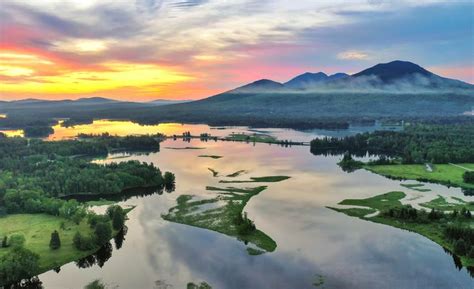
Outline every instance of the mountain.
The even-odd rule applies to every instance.
[[[345,73],[335,73],[335,74],[328,76],[328,80],[335,80],[342,79],[348,77],[349,77],[349,75]]]
[[[337,73],[329,76],[323,72],[313,73],[307,72],[297,76],[292,79],[284,84],[285,87],[291,89],[305,89],[316,88],[329,81],[340,79],[350,76],[348,74],[342,73]]]
[[[234,93],[243,93],[254,92],[271,91],[278,90],[284,88],[284,84],[267,79],[262,79],[251,83],[237,88],[231,91]]]
[[[82,98],[72,101],[73,102],[76,104],[92,105],[101,104],[107,104],[121,102],[119,101],[101,97],[91,97],[89,98]],[[65,100],[66,102],[68,101],[66,100]]]
[[[467,89],[472,89],[474,86],[464,82],[439,76],[412,62],[396,60],[388,63],[381,63],[355,74],[348,78],[334,82],[341,86],[345,85],[354,88],[369,89],[373,88],[385,90],[409,91],[430,90],[434,91],[438,90]]]
[[[386,82],[392,82],[399,79],[417,74],[423,76],[429,77],[435,74],[430,72],[418,65],[407,61],[396,60],[391,62],[387,63],[378,64],[353,75],[351,77],[374,76],[378,77],[381,81]]]

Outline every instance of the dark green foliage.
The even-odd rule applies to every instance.
[[[80,232],[76,232],[76,233],[73,238],[73,243],[76,248],[80,250],[85,251],[91,250],[97,247],[96,241],[95,240],[93,236],[83,236]]]
[[[471,247],[468,253],[468,257],[474,259],[474,246],[471,246]]]
[[[38,273],[39,269],[38,262],[39,256],[29,250],[22,247],[14,247],[12,250],[0,258],[0,286],[10,284],[22,279],[26,279],[31,277]]]
[[[112,237],[112,230],[111,226],[109,222],[99,222],[95,227],[95,231],[94,231],[96,239],[96,244],[98,245],[102,245],[109,241]]]
[[[212,288],[209,284],[205,282],[201,282],[200,284],[196,284],[191,282],[187,284],[187,289],[212,289]]]
[[[119,206],[111,206],[107,209],[107,213],[108,217],[112,220],[112,226],[114,230],[119,230],[123,228],[125,221],[125,217],[126,215],[124,210]]]
[[[165,188],[167,192],[170,192],[174,190],[175,186],[175,176],[173,173],[169,172],[165,172],[163,177],[164,183]]]
[[[311,152],[314,154],[339,154],[347,152],[360,156],[365,156],[367,152],[372,155],[381,155],[385,157],[380,162],[385,164],[390,162],[386,157],[395,157],[400,158],[402,162],[406,164],[431,162],[434,163],[445,163],[452,162],[456,163],[469,162],[474,162],[474,137],[474,125],[472,124],[454,125],[416,125],[408,126],[403,132],[385,131],[378,131],[370,133],[359,134],[342,138],[332,138],[314,139],[311,143]]]
[[[5,236],[4,237],[2,240],[1,247],[3,248],[7,248],[8,246],[8,238],[9,237]]]
[[[454,246],[454,250],[455,254],[462,255],[460,256],[466,255],[467,251],[467,246],[465,241],[462,238],[455,241]]]
[[[243,215],[244,216],[240,215],[236,218],[235,223],[237,226],[237,228],[239,235],[245,236],[250,234],[256,230],[256,227],[253,221],[249,219],[248,219],[246,211],[245,213],[244,211]]]
[[[62,196],[79,195],[94,195],[101,194],[108,195],[119,194],[130,188],[149,187],[164,187],[162,172],[152,164],[141,163],[137,161],[132,161],[102,165],[91,163],[75,156],[85,155],[107,154],[107,148],[110,144],[99,138],[93,138],[87,141],[72,141],[46,142],[41,140],[31,139],[29,142],[22,138],[7,138],[0,136],[0,187],[0,204],[1,212],[12,213],[45,213],[53,215],[61,215],[78,223],[85,217],[85,211],[78,204],[71,201],[67,202],[57,198]],[[108,136],[106,140],[117,146],[133,143],[140,143],[141,137],[137,141],[132,138],[117,138]],[[150,139],[155,142],[155,138],[148,137],[144,139]]]
[[[474,171],[468,171],[463,174],[463,178],[464,182],[474,184]]]
[[[46,137],[55,132],[54,131],[52,128],[52,127],[46,125],[44,126],[37,125],[33,126],[27,126],[23,128],[25,137]]]
[[[21,234],[15,234],[11,236],[10,237],[9,246],[10,246],[14,248],[18,248],[23,247],[23,246],[25,242],[25,237]]]
[[[61,247],[61,243],[59,234],[56,230],[51,234],[51,238],[50,243],[49,245],[51,249],[55,250],[60,248]]]
[[[357,161],[353,159],[350,153],[345,153],[343,159],[337,164],[346,172],[352,172],[362,167],[363,166],[363,162]]]

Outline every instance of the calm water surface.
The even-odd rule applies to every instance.
[[[406,202],[414,203],[435,198],[439,194],[447,196],[459,196],[469,200],[474,198],[464,197],[459,189],[427,184],[433,191],[421,193],[401,187],[399,182],[361,170],[346,174],[337,165],[338,157],[313,156],[307,147],[285,148],[273,145],[226,142],[202,142],[196,139],[189,142],[168,140],[161,144],[161,152],[144,155],[110,155],[108,159],[97,161],[103,163],[133,159],[154,163],[164,171],[175,172],[177,180],[175,192],[132,198],[120,204],[137,206],[129,215],[128,232],[119,251],[114,247],[111,258],[103,264],[81,269],[74,262],[63,266],[59,273],[51,271],[39,276],[46,289],[79,289],[96,279],[101,279],[112,288],[140,289],[185,288],[187,283],[205,281],[215,288],[316,288],[313,284],[322,276],[324,285],[317,288],[365,288],[474,288],[474,280],[465,269],[456,268],[453,258],[438,245],[417,234],[353,218],[325,208],[347,198],[363,198],[394,190],[402,190],[408,194]],[[217,182],[222,178],[214,178],[208,168],[214,169],[223,175],[246,169],[248,173],[238,178],[245,179],[251,176],[288,175],[291,179],[278,183],[268,183],[268,189],[251,199],[245,209],[258,228],[274,239],[278,246],[274,252],[256,256],[247,255],[245,244],[234,238],[203,229],[167,222],[160,216],[174,206],[179,195],[189,194],[204,198],[215,197],[214,193],[205,190],[206,186],[224,186]],[[293,140],[307,140],[323,135],[323,131],[303,132],[271,129],[269,133]],[[179,135],[179,129],[225,135],[249,128],[210,129],[206,126],[180,126],[169,130]],[[201,150],[173,150],[168,147],[190,147],[205,147]],[[222,155],[221,159],[199,158],[201,154]],[[243,188],[254,184],[236,184]]]

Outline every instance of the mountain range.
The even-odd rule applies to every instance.
[[[399,91],[426,90],[455,89],[473,89],[473,85],[457,80],[442,77],[430,72],[418,65],[411,62],[397,60],[387,63],[379,64],[361,71],[352,75],[344,73],[338,73],[331,75],[321,72],[314,73],[308,72],[297,76],[285,83],[280,83],[272,80],[266,79],[259,80],[230,91],[230,93],[241,93],[271,91],[275,92],[282,91],[287,92],[293,90],[315,90],[354,91],[383,90],[388,91],[395,90]]]
[[[117,101],[99,97],[85,98],[77,100],[52,101],[32,99],[0,103],[0,113],[8,113],[8,119],[0,119],[0,127],[5,126],[13,127],[28,124],[35,124],[38,119],[69,118],[82,121],[101,118],[120,119],[129,119],[144,123],[171,122],[195,122],[222,125],[294,126],[294,124],[309,123],[313,124],[332,119],[426,118],[460,116],[474,108],[474,86],[464,82],[439,76],[413,63],[405,61],[394,61],[387,63],[379,64],[351,75],[340,73],[329,75],[322,72],[301,74],[283,83],[267,79],[262,79],[223,93],[199,100],[190,102],[159,100],[143,103]]]

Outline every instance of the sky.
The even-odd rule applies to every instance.
[[[329,74],[338,72],[355,73],[376,64],[397,60],[412,61],[439,75],[474,83],[474,1],[382,0],[347,1],[282,0],[76,0],[0,0],[0,100],[13,100],[27,98],[56,99],[73,99],[98,96],[122,100],[143,101],[158,99],[197,99],[213,95],[262,78],[284,82],[301,73],[322,71]]]

